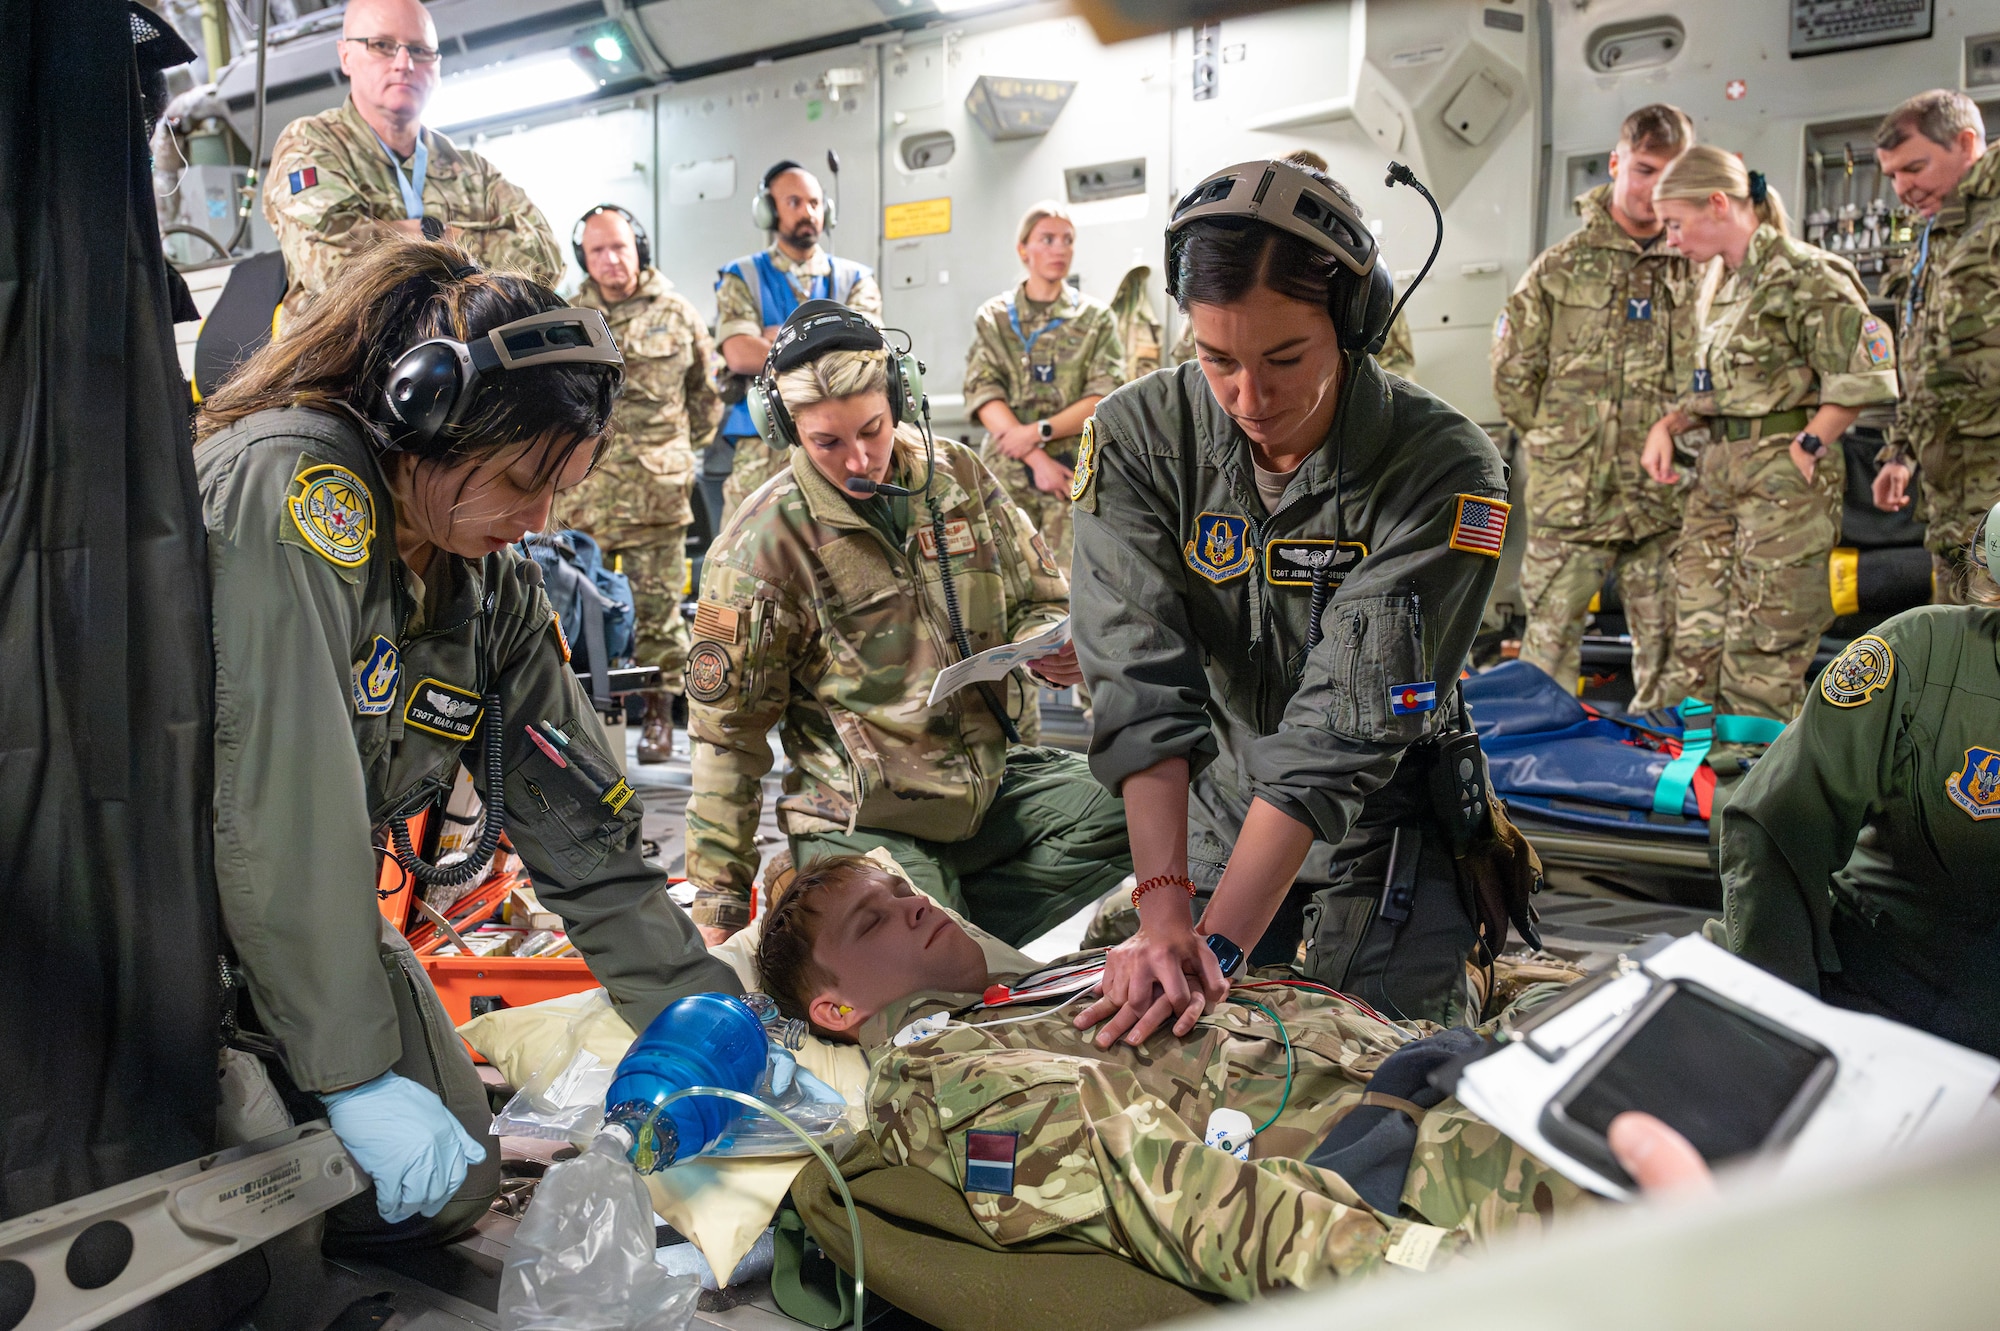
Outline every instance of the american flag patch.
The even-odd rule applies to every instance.
[[[1437,704],[1435,683],[1430,681],[1390,685],[1388,690],[1392,714],[1404,714],[1434,710]]]
[[[1457,510],[1449,544],[1450,548],[1497,558],[1501,551],[1511,506],[1503,501],[1460,494],[1457,498]]]
[[[317,173],[315,167],[308,166],[299,170],[292,171],[289,175],[290,192],[295,195],[317,185]]]
[[[1010,1131],[969,1130],[966,1135],[966,1171],[964,1191],[1013,1196],[1018,1134]]]

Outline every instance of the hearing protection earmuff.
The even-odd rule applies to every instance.
[[[800,163],[787,159],[772,165],[761,178],[759,190],[752,200],[751,213],[753,222],[758,229],[767,232],[775,232],[778,228],[778,213],[771,187],[776,178],[788,171],[807,171]],[[822,228],[827,231],[833,230],[836,224],[836,208],[833,198],[823,197]]]
[[[1343,351],[1375,353],[1379,351],[1398,308],[1393,278],[1381,257],[1378,244],[1355,207],[1315,173],[1284,159],[1243,162],[1210,175],[1179,201],[1167,229],[1166,284],[1169,297],[1180,300],[1180,263],[1189,224],[1209,218],[1240,218],[1260,221],[1302,239],[1337,260],[1354,278],[1331,283],[1328,309]],[[1406,183],[1422,188],[1411,175]]]
[[[441,337],[419,342],[398,356],[386,380],[384,398],[386,413],[375,418],[389,430],[389,450],[426,454],[436,451],[444,432],[467,415],[483,377],[515,370],[570,362],[611,366],[622,380],[624,362],[602,313],[594,309],[563,307],[509,322],[467,342]]]
[[[623,206],[606,202],[590,208],[577,220],[572,233],[572,250],[579,269],[588,274],[582,242],[584,227],[594,216],[609,212],[622,216],[634,232],[639,267],[643,270],[651,266],[652,258],[648,233],[637,217]]]
[[[1970,557],[1972,562],[1985,570],[1994,581],[2000,582],[2000,503],[1996,503],[1982,520],[1970,544]]]
[[[763,371],[748,387],[746,401],[753,424],[764,441],[776,450],[799,445],[798,432],[777,388],[777,379],[782,375],[833,350],[888,351],[888,394],[893,426],[917,420],[925,408],[922,387],[923,366],[906,344],[901,350],[891,347],[885,332],[861,314],[828,299],[803,302],[786,321],[774,339]]]

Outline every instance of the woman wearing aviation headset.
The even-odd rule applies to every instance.
[[[377,911],[378,850],[389,849],[421,882],[447,888],[469,882],[490,858],[502,828],[628,1021],[640,1028],[675,996],[740,987],[728,967],[707,957],[689,920],[668,898],[664,873],[640,859],[640,803],[622,781],[574,674],[536,567],[509,547],[545,524],[555,494],[589,473],[623,369],[604,320],[519,276],[484,273],[452,245],[393,242],[358,260],[314,307],[203,404],[196,460],[209,546],[215,662],[215,859],[225,930],[250,999],[239,1044],[264,1054],[302,1117],[324,1115],[376,1187],[333,1213],[332,1231],[350,1242],[437,1241],[473,1224],[498,1186],[484,1091],[442,1006],[407,946]],[[442,872],[417,860],[405,819],[446,795],[462,763],[486,802],[486,826],[470,862]]]
[[[969,449],[930,436],[916,357],[893,349],[871,320],[829,301],[810,301],[788,318],[748,396],[763,439],[789,453],[789,471],[754,495],[723,530],[706,558],[686,675],[694,753],[687,833],[687,875],[699,892],[692,914],[712,937],[748,924],[764,776],[773,764],[768,735],[775,724],[792,766],[777,814],[799,865],[816,856],[887,848],[918,887],[1012,944],[1025,941],[1112,888],[1131,870],[1122,809],[1073,754],[1012,743],[1022,684],[1015,676],[931,697],[940,671],[973,653],[1026,639],[1059,622],[1068,611],[1068,585],[1039,534]],[[1069,647],[1028,667],[1059,688],[1080,678]]]
[[[1928,606],[1905,612],[1851,643],[1819,676],[1800,713],[1753,766],[1723,814],[1720,860],[1730,946],[1738,953],[1830,1003],[1890,1017],[1986,1053],[2000,1056],[2000,895],[1993,890],[1992,866],[2000,857],[2000,590],[1988,583],[1973,606]],[[2000,564],[2000,505],[1995,505],[1972,542],[1973,561],[1991,579]]]
[[[1092,771],[1124,796],[1137,876],[1138,934],[1112,951],[1102,996],[1076,1022],[1137,1043],[1169,1020],[1182,1035],[1224,990],[1224,962],[1292,963],[1303,940],[1307,976],[1361,996],[1389,1015],[1448,1021],[1476,1008],[1466,964],[1482,938],[1454,874],[1454,805],[1484,813],[1482,770],[1454,690],[1492,584],[1508,516],[1504,466],[1486,434],[1442,401],[1381,371],[1373,356],[1391,322],[1394,291],[1371,234],[1346,190],[1323,174],[1283,161],[1251,161],[1212,175],[1181,200],[1168,230],[1168,289],[1191,322],[1199,360],[1121,388],[1100,404],[1080,448],[1075,481],[1074,617],[1080,658],[1096,704]],[[1189,904],[1209,897],[1197,925]]]

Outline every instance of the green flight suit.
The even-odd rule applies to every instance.
[[[396,555],[394,505],[372,448],[348,418],[305,408],[258,413],[202,441],[195,454],[209,552],[216,679],[214,849],[223,923],[261,1029],[276,1042],[284,1071],[301,1092],[324,1092],[357,1085],[392,1069],[438,1089],[478,1138],[491,1121],[481,1088],[436,996],[395,937],[386,938],[374,888],[387,823],[445,796],[463,762],[485,789],[484,693],[497,693],[506,724],[503,766],[507,834],[537,886],[633,1029],[642,1029],[670,1000],[693,992],[741,989],[731,968],[707,956],[689,919],[668,897],[664,872],[640,858],[640,801],[619,783],[602,800],[578,798],[522,729],[544,719],[614,768],[588,698],[568,666],[550,605],[530,564],[511,549],[476,561],[439,555],[422,581]],[[409,1047],[414,1030],[441,1035],[428,1050]]]
[[[1290,961],[1302,933],[1311,977],[1359,995],[1390,1014],[1447,1021],[1467,1006],[1464,963],[1476,939],[1427,790],[1433,750],[1492,585],[1508,516],[1506,470],[1481,429],[1439,399],[1360,356],[1352,357],[1328,440],[1295,471],[1275,513],[1267,514],[1256,490],[1249,441],[1215,401],[1197,363],[1124,386],[1100,404],[1078,456],[1073,610],[1080,658],[1096,704],[1091,768],[1109,788],[1169,757],[1187,757],[1192,774],[1189,873],[1206,890],[1217,884],[1253,796],[1313,829],[1317,842],[1253,962]],[[1419,873],[1406,920],[1381,912],[1384,880],[1398,832]],[[1331,591],[1317,648],[1305,649],[1316,576]]]
[[[790,762],[777,817],[802,867],[813,856],[887,846],[920,886],[1009,942],[1020,943],[1109,890],[1131,870],[1121,809],[1073,755],[1009,743],[975,686],[928,702],[938,672],[957,660],[933,531],[931,502],[943,516],[960,620],[974,652],[1031,637],[1068,613],[1068,587],[1044,540],[968,448],[938,439],[932,496],[909,499],[898,540],[890,540],[883,500],[850,500],[793,448],[787,473],[764,484],[725,527],[705,562],[687,676],[694,792],[687,807],[687,873],[698,892],[692,914],[700,924],[733,929],[746,925],[760,857],[756,837],[773,725]],[[922,435],[907,423],[898,430],[895,483],[915,487],[927,471]],[[990,686],[997,704],[1012,708],[1022,687],[1011,677]]]
[[[1994,865],[2000,862],[2000,610],[1941,606],[1905,611],[1849,646],[1824,672],[1799,715],[1752,768],[1722,816],[1721,866],[1730,948],[1788,981],[1835,1003],[1889,1016],[1989,1054],[2000,1055],[2000,896],[1994,889]]]

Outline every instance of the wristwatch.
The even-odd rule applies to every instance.
[[[1215,957],[1223,977],[1228,980],[1240,968],[1244,960],[1244,952],[1240,945],[1217,932],[1205,936],[1204,943]]]
[[[1051,423],[1046,419],[1037,421],[1036,426],[1039,437],[1042,441],[1047,442],[1053,438],[1053,431]]]
[[[1805,431],[1801,431],[1795,435],[1795,442],[1809,455],[1815,458],[1823,457],[1828,449],[1826,444],[1818,435]]]

